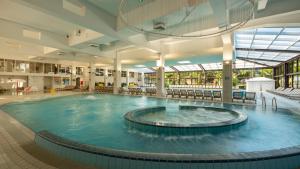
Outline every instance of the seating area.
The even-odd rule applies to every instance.
[[[69,85],[66,86],[62,88],[57,88],[54,90],[59,91],[71,91],[75,89],[75,86]]]
[[[205,100],[215,100],[222,101],[222,91],[220,90],[205,90],[207,89],[201,90],[194,90],[188,89],[190,90],[182,89],[167,89],[166,92],[166,97],[169,98],[189,98]],[[252,103],[256,103],[256,93],[254,92],[234,91],[232,95],[232,100],[233,102]]]
[[[146,88],[145,90],[145,94],[148,95],[152,96],[155,95],[156,95],[156,88]]]
[[[142,95],[143,91],[141,88],[128,88],[128,93],[131,95]]]
[[[95,92],[98,93],[113,93],[113,87],[106,87],[100,86],[102,87],[98,86],[100,87],[95,87]]]
[[[269,92],[276,95],[282,96],[287,98],[296,100],[300,100],[300,89],[296,88],[288,88],[278,87],[277,89],[273,90],[266,90]]]

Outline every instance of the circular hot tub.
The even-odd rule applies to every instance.
[[[130,129],[162,135],[191,135],[200,134],[204,132],[208,132],[217,133],[237,128],[243,124],[247,121],[247,114],[223,108],[208,107],[198,106],[179,106],[178,110],[173,109],[169,110],[165,107],[153,107],[134,110],[127,113],[124,116],[127,125]]]

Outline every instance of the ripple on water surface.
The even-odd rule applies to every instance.
[[[140,108],[159,106],[165,106],[171,110],[177,109],[179,105],[195,105],[204,106],[223,107],[223,104],[171,100],[141,97],[120,96],[108,95],[78,95],[40,101],[8,104],[1,107],[2,109],[30,128],[35,131],[48,130],[53,133],[85,144],[89,144],[97,146],[124,150],[146,152],[202,154],[242,152],[268,150],[300,145],[300,119],[298,115],[290,113],[287,109],[279,109],[275,112],[270,108],[263,112],[260,107],[250,107],[234,105],[224,105],[227,109],[236,110],[248,114],[248,122],[236,130],[226,131],[216,134],[207,133],[194,136],[168,136],[153,135],[130,130],[127,127],[124,122],[123,115],[127,112]],[[175,114],[168,112],[171,117],[167,120],[172,120],[176,122],[187,123],[203,122],[208,120],[215,121],[226,118],[230,118],[225,113],[221,113],[205,112],[197,113],[184,112]],[[148,118],[159,120],[166,120],[164,114],[155,115],[151,114]]]

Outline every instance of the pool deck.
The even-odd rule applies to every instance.
[[[35,133],[26,127],[21,124],[16,120],[4,112],[0,110],[0,169],[25,169],[23,168],[31,169],[56,169],[54,168],[63,169],[92,169],[91,167],[87,167],[77,163],[55,155],[36,145],[34,141]],[[60,92],[54,95],[41,93],[39,93],[21,96],[0,96],[0,105],[3,104],[16,101],[33,100],[38,100],[46,98],[57,97],[78,94],[78,92]],[[276,97],[278,103],[278,107],[283,108],[288,108],[294,112],[300,114],[300,107],[299,101],[290,100],[283,97],[278,96],[268,93],[263,93],[266,98],[267,108],[271,108],[272,100],[274,96]],[[261,102],[260,94],[258,94],[257,101],[257,105],[260,106]]]
[[[91,167],[87,167],[70,160],[63,158],[53,154],[38,146],[34,142],[34,138],[35,134],[29,129],[24,126],[4,112],[0,110],[0,168],[3,169],[92,169]],[[55,95],[45,94],[39,94],[20,96],[0,96],[0,104],[4,104],[9,102],[16,101],[32,100],[52,97],[56,97],[76,94],[78,93],[72,92],[62,92]]]

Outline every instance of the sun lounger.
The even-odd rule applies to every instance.
[[[173,97],[180,97],[180,91],[177,89],[173,89]]]
[[[181,89],[180,92],[180,99],[183,95],[183,97],[187,98],[187,91],[185,89]]]
[[[187,98],[191,97],[195,99],[195,94],[194,90],[187,90]]]
[[[232,101],[236,100],[244,102],[243,97],[243,92],[239,91],[235,91],[234,93],[233,91],[232,97]]]
[[[173,90],[172,89],[168,89],[166,90],[167,94],[166,92],[166,97],[170,96],[173,97]]]
[[[199,98],[203,99],[204,95],[203,96],[203,91],[201,90],[195,90],[195,99],[198,98]]]
[[[212,96],[212,92],[209,90],[204,90],[204,99],[210,98],[208,99],[212,100],[213,99]]]
[[[218,99],[222,100],[222,92],[220,91],[213,91],[212,96],[213,94],[213,100]]]
[[[256,104],[256,93],[254,92],[246,92],[245,95],[244,102],[249,101],[254,101]]]

